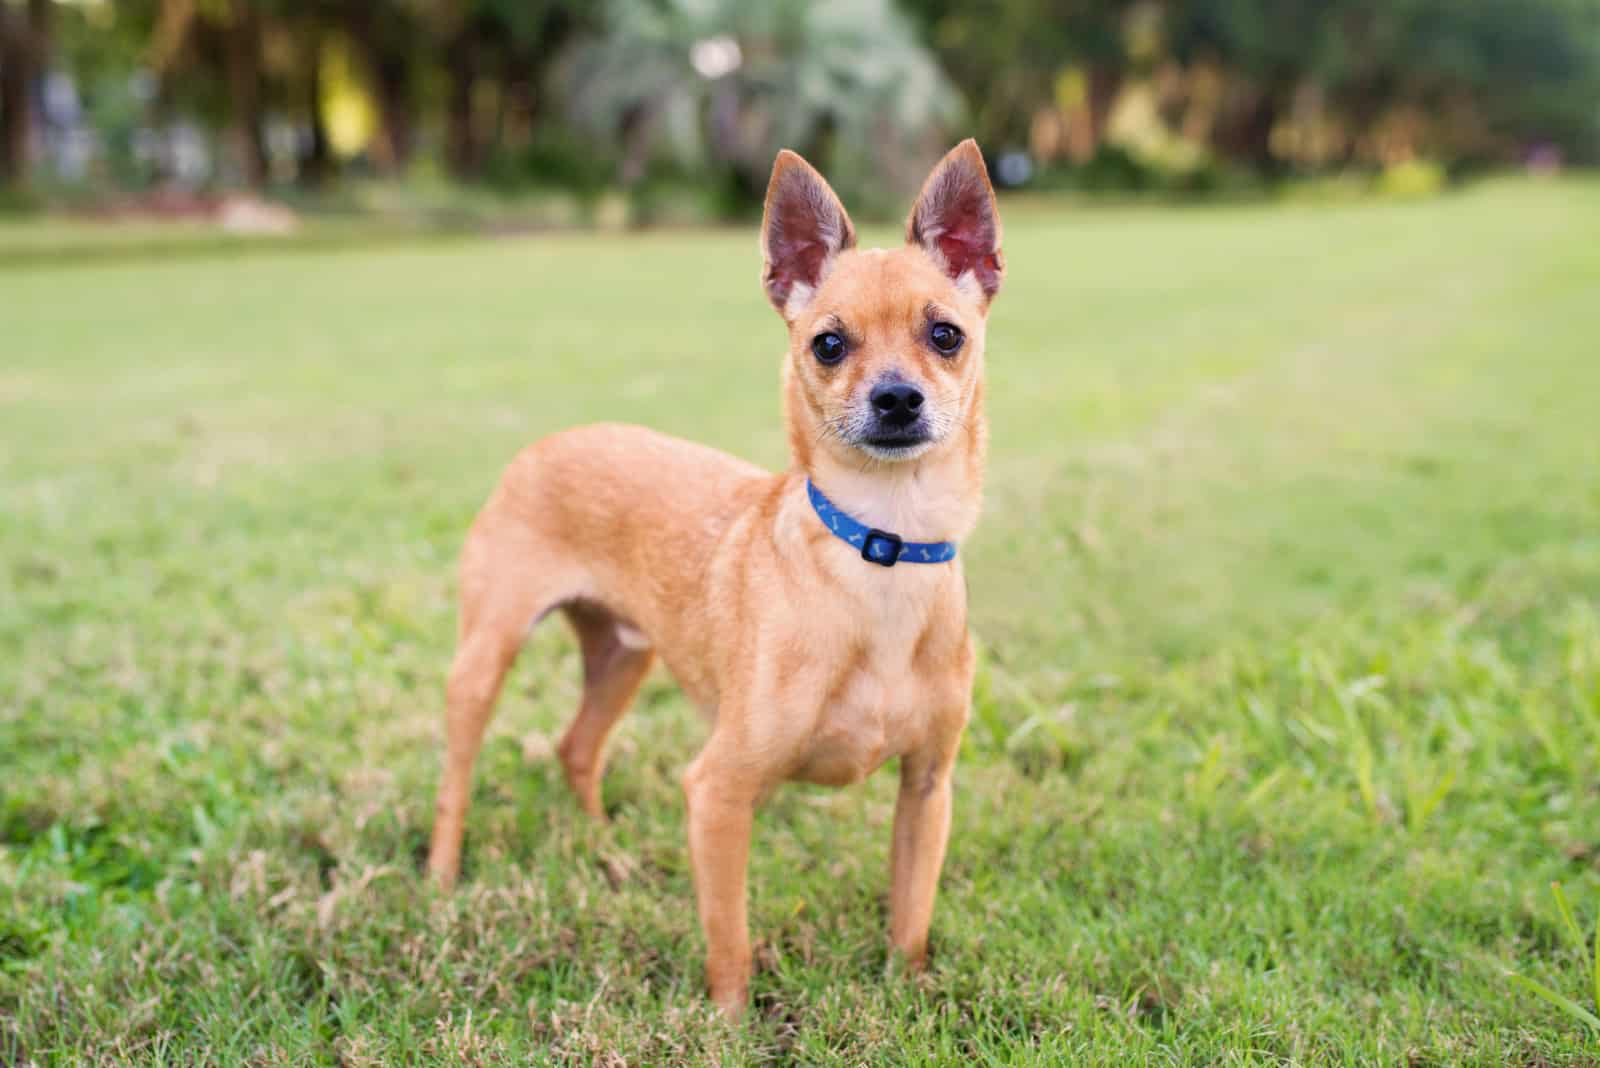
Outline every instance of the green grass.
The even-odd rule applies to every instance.
[[[41,263],[0,272],[0,1063],[782,1062],[1579,1064],[1600,1062],[1600,1039],[1522,979],[1593,1011],[1592,934],[1600,903],[1600,185],[1510,182],[1420,204],[1063,212],[1028,203],[1007,215],[1009,275],[990,333],[993,458],[986,521],[965,551],[983,660],[927,977],[886,976],[884,905],[892,775],[847,792],[788,787],[761,814],[752,868],[756,1008],[745,1028],[723,1028],[705,1007],[677,776],[701,736],[695,715],[661,676],[622,728],[606,789],[612,826],[584,822],[547,754],[577,696],[576,651],[558,627],[538,631],[514,674],[480,765],[463,888],[440,897],[419,878],[440,739],[442,676],[453,634],[453,559],[469,519],[515,448],[546,431],[597,418],[637,420],[777,465],[785,459],[775,388],[782,333],[759,293],[754,233],[547,237],[476,243]]]
[[[150,219],[105,220],[43,215],[12,220],[0,216],[0,272],[10,273],[26,269],[183,256],[225,257],[273,252],[304,252],[394,243],[446,242],[470,236],[466,224],[435,223],[423,219],[325,215],[302,217],[293,231],[287,234],[229,232],[211,220],[191,219],[164,220]]]

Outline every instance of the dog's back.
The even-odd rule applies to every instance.
[[[554,434],[527,447],[514,459],[474,524],[461,560],[463,634],[477,627],[468,610],[513,612],[527,627],[555,606],[578,603],[606,612],[634,634],[693,636],[698,628],[682,626],[682,616],[701,608],[709,562],[734,520],[768,495],[778,476],[710,447],[629,424],[593,424]],[[694,690],[694,673],[677,670],[699,650],[660,649],[688,689]],[[517,561],[509,574],[507,560]]]

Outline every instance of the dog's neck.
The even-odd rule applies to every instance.
[[[802,470],[838,508],[863,524],[916,541],[962,541],[975,526],[981,504],[983,462],[981,448],[975,443],[973,447],[944,449],[912,461],[893,463],[870,461],[845,462],[819,449]]]

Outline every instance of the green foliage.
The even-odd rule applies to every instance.
[[[1096,190],[1117,176],[1132,188],[1231,193],[1244,171],[1257,180],[1427,159],[1456,172],[1541,158],[1600,163],[1600,0],[700,0],[125,0],[91,3],[31,0],[0,22],[0,51],[50,50],[49,64],[72,71],[103,151],[89,185],[102,189],[163,187],[174,177],[132,151],[135,135],[179,118],[210,128],[220,184],[324,186],[340,169],[398,179],[415,166],[442,166],[455,179],[505,186],[566,184],[580,196],[663,178],[670,195],[647,194],[639,202],[703,200],[721,213],[757,203],[774,151],[791,146],[818,160],[858,206],[880,216],[923,176],[927,163],[959,136],[976,135],[989,153],[1031,148],[1045,165],[1091,159],[1071,183]],[[1135,87],[1171,158],[1118,171],[1106,157],[1108,122]],[[133,74],[146,68],[160,80],[158,96],[129,91]],[[685,175],[709,187],[693,197],[669,188]],[[360,116],[331,141],[328,115]],[[49,29],[23,32],[25,7]],[[8,99],[23,92],[10,80],[0,85]]]
[[[1409,105],[1432,113],[1453,113],[1459,129],[1447,135],[1449,150],[1458,158],[1511,153],[1540,138],[1562,144],[1575,154],[1593,160],[1600,151],[1600,120],[1593,103],[1600,95],[1600,2],[1589,0],[1191,0],[1175,7],[1171,30],[1173,48],[1180,57],[1214,56],[1250,77],[1277,112],[1288,111],[1288,94],[1307,83],[1327,92],[1336,112],[1362,129],[1385,110]]]
[[[490,183],[509,190],[535,185],[551,186],[570,190],[586,195],[595,195],[614,182],[616,161],[589,141],[578,137],[571,129],[551,126],[542,130],[523,148],[516,150],[502,150],[492,156],[485,167],[484,176]]]
[[[1423,151],[1456,161],[1512,159],[1530,143],[1547,139],[1578,159],[1600,159],[1600,3],[1590,0],[1190,0],[1162,5],[1044,0],[908,0],[945,67],[966,98],[974,130],[990,148],[1028,145],[1034,115],[1055,100],[1060,79],[1069,68],[1099,74],[1105,84],[1144,74],[1164,60],[1218,63],[1230,78],[1227,113],[1213,133],[1212,147],[1237,163],[1273,169],[1270,135],[1275,121],[1293,111],[1295,93],[1310,89],[1325,95],[1331,113],[1365,138],[1389,112],[1411,107],[1436,121]]]
[[[431,820],[457,551],[469,520],[516,447],[558,427],[601,418],[643,422],[777,465],[786,452],[774,405],[783,328],[760,295],[750,230],[307,249],[224,257],[205,244],[165,255],[18,267],[0,228],[5,337],[0,392],[0,1062],[509,1063],[1586,1064],[1598,1047],[1584,1022],[1506,980],[1507,969],[1589,1011],[1594,956],[1585,934],[1600,896],[1600,498],[1594,417],[1597,249],[1579,220],[1600,211],[1600,187],[1511,181],[1414,203],[1071,211],[1035,200],[1004,203],[1009,274],[989,332],[991,455],[984,524],[963,549],[983,656],[927,977],[887,976],[883,910],[894,777],[882,773],[857,790],[782,789],[759,818],[750,879],[758,964],[751,1024],[729,1030],[706,1010],[677,776],[705,729],[666,678],[653,677],[617,739],[604,829],[580,817],[547,753],[578,697],[578,654],[558,625],[536,630],[510,683],[481,762],[460,893],[436,896],[416,870]],[[1576,909],[1549,907],[1555,880]]]
[[[628,161],[623,178],[642,176],[652,161],[665,157],[681,168],[706,173],[732,172],[752,198],[764,189],[774,155],[784,146],[804,151],[827,169],[831,180],[861,208],[873,208],[914,188],[948,139],[944,131],[955,114],[956,99],[943,75],[889,0],[775,0],[769,3],[615,0],[607,8],[606,32],[579,50],[572,60],[568,95],[580,126],[615,143]]]
[[[1080,62],[1122,71],[1130,62],[1123,22],[1135,4],[1125,0],[986,0],[976,3],[959,0],[907,0],[905,6],[926,28],[928,40],[966,99],[975,134],[990,150],[1026,146],[1035,110],[1053,100],[1057,80],[1066,66]]]
[[[1593,986],[1591,1003],[1596,1010],[1600,1010],[1600,923],[1597,923],[1592,950],[1588,945],[1564,893],[1561,883],[1551,883],[1551,891],[1564,926],[1580,959],[1587,962]],[[1543,984],[1516,973],[1508,973],[1507,978],[1520,988],[1553,1005],[1590,1030],[1596,1037],[1600,1039],[1600,1015]]]
[[[1105,145],[1086,163],[1080,166],[1059,165],[1043,169],[1028,188],[1040,191],[1075,191],[1098,194],[1125,195],[1151,194],[1158,197],[1185,198],[1238,198],[1261,195],[1268,185],[1252,172],[1215,159],[1180,169],[1160,166],[1154,161],[1140,158],[1121,146]]]
[[[29,215],[39,212],[45,207],[44,198],[37,192],[27,188],[7,186],[0,186],[0,217],[13,217]]]

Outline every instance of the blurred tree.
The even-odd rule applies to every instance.
[[[244,184],[259,187],[267,178],[267,159],[263,137],[262,37],[264,20],[261,6],[251,0],[157,0],[152,51],[152,64],[165,83],[190,79],[209,81],[219,75],[226,92],[225,114],[236,163]]]
[[[481,172],[490,141],[499,141],[509,122],[519,127],[519,135],[526,140],[541,114],[551,71],[565,46],[594,21],[594,5],[580,0],[439,0],[433,11],[432,28],[442,42],[449,85],[446,106],[446,159],[455,175],[471,178]]]
[[[139,186],[148,181],[154,169],[148,144],[138,145],[139,132],[148,122],[153,83],[144,76],[150,24],[140,17],[139,4],[129,2],[120,8],[107,4],[62,4],[54,8],[51,35],[51,65],[72,77],[82,109],[80,118],[98,138],[95,154],[81,160],[83,173],[120,185]]]
[[[1083,113],[1072,138],[1089,149],[1103,141],[1109,109],[1126,81],[1167,57],[1222,83],[1215,121],[1200,123],[1218,154],[1261,171],[1277,171],[1284,165],[1273,137],[1301,99],[1323,99],[1344,132],[1346,159],[1359,148],[1372,157],[1378,139],[1393,147],[1427,134],[1437,151],[1448,155],[1506,154],[1517,137],[1544,136],[1563,144],[1595,146],[1596,76],[1600,64],[1600,0],[905,0],[969,104],[975,134],[993,150],[1029,144],[1035,118],[1053,108]],[[1414,116],[1409,124],[1391,121],[1403,113]]]
[[[263,185],[267,175],[267,164],[263,140],[261,70],[261,20],[255,4],[248,0],[232,0],[224,9],[219,9],[226,45],[227,67],[233,139],[246,184],[253,186]]]
[[[941,71],[918,40],[913,25],[886,0],[779,0],[761,5],[732,0],[614,0],[606,6],[605,32],[579,48],[571,67],[572,109],[581,126],[621,143],[623,183],[638,181],[652,153],[663,148],[685,165],[719,167],[733,176],[747,195],[759,195],[777,149],[789,146],[825,160],[836,183],[862,194],[913,184],[926,156],[943,143],[943,126],[954,116],[957,100]]]
[[[1081,76],[1090,145],[1099,145],[1113,104],[1131,64],[1124,23],[1138,4],[1133,0],[906,0],[906,7],[921,22],[942,64],[962,91],[971,112],[974,134],[991,151],[1027,146],[1036,112],[1055,103],[1062,80],[1076,70]]]
[[[1214,130],[1214,145],[1223,155],[1269,173],[1280,163],[1272,148],[1272,134],[1296,86],[1303,80],[1325,76],[1332,29],[1353,5],[1342,0],[1189,0],[1170,11],[1169,32],[1173,52],[1186,61],[1216,59],[1242,83],[1244,91]]]
[[[1364,23],[1348,24],[1369,31],[1352,37],[1348,45],[1354,68],[1366,77],[1349,79],[1342,88],[1348,100],[1354,90],[1366,89],[1365,110],[1374,111],[1385,96],[1396,96],[1436,114],[1449,110],[1474,117],[1481,124],[1482,146],[1514,152],[1532,140],[1551,140],[1594,158],[1594,136],[1600,128],[1600,3],[1595,0],[1475,0],[1471,4],[1440,0],[1398,0],[1390,9],[1369,1]]]
[[[130,144],[141,124],[182,116],[228,133],[234,174],[250,185],[294,175],[313,182],[336,173],[339,158],[362,150],[381,173],[397,173],[436,130],[448,169],[457,177],[540,175],[602,183],[611,166],[595,141],[614,151],[627,185],[664,160],[719,175],[747,198],[759,192],[775,148],[791,145],[821,158],[842,185],[866,194],[911,184],[960,111],[952,80],[967,99],[971,132],[993,153],[1026,145],[1046,159],[1091,159],[1105,139],[1115,104],[1140,101],[1148,122],[1207,160],[1218,158],[1264,171],[1433,156],[1446,160],[1506,160],[1545,142],[1574,158],[1600,159],[1600,0],[585,0],[100,0],[57,5],[51,0],[0,0],[0,180],[16,181],[26,173],[40,86],[52,52],[80,79],[114,82],[104,57],[115,57],[124,97],[142,55],[159,77],[160,92],[120,106],[117,135]],[[116,47],[85,44],[96,32]]]
[[[1223,154],[1269,171],[1281,165],[1272,147],[1272,134],[1295,92],[1309,85],[1324,90],[1333,109],[1351,130],[1350,152],[1365,140],[1370,154],[1381,155],[1370,142],[1382,117],[1408,107],[1422,117],[1397,151],[1411,150],[1424,127],[1431,129],[1435,150],[1456,156],[1515,152],[1515,141],[1547,136],[1576,148],[1594,135],[1600,81],[1600,0],[1186,0],[1168,9],[1172,50],[1184,60],[1216,59],[1244,86],[1228,120],[1217,127],[1216,146]]]
[[[182,104],[224,117],[238,170],[246,185],[260,185],[267,179],[270,165],[265,144],[265,121],[269,112],[292,119],[299,133],[295,164],[301,180],[314,185],[329,177],[336,167],[327,126],[326,72],[330,48],[351,42],[376,69],[388,61],[396,26],[408,26],[405,0],[144,0],[124,0],[127,11],[154,4],[151,61],[170,97],[181,98]],[[377,102],[395,104],[386,127],[409,149],[409,102],[376,92]],[[401,158],[396,152],[378,157],[381,164]],[[384,80],[374,69],[373,84],[382,87]]]
[[[327,108],[324,86],[325,48],[329,22],[338,13],[308,4],[297,20],[295,36],[299,43],[296,81],[302,82],[300,97],[309,133],[305,153],[299,169],[299,179],[306,185],[319,185],[329,178],[335,166],[326,116]]]
[[[383,77],[410,44],[410,7],[402,0],[278,0],[274,3],[257,3],[271,17],[272,41],[268,50],[278,55],[274,101],[303,122],[305,135],[297,166],[301,182],[314,186],[328,179],[338,167],[330,118],[335,112],[344,117],[342,154],[368,149],[374,163],[384,174],[397,172],[409,147],[409,101],[405,99],[405,58],[400,59],[402,69],[399,88],[385,94]],[[355,123],[350,121],[352,99],[359,105],[371,104],[379,116],[375,138],[363,121],[365,110],[357,106]]]
[[[50,0],[26,0],[20,3],[0,0],[0,180],[19,184],[27,180],[33,115],[36,109],[35,91],[48,62],[52,11]]]
[[[373,146],[373,160],[380,173],[393,174],[402,170],[410,160],[415,144],[414,112],[419,105],[416,82],[429,45],[426,33],[426,0],[346,0],[342,5],[343,23],[351,42],[360,52],[368,73],[379,118],[379,135]]]

